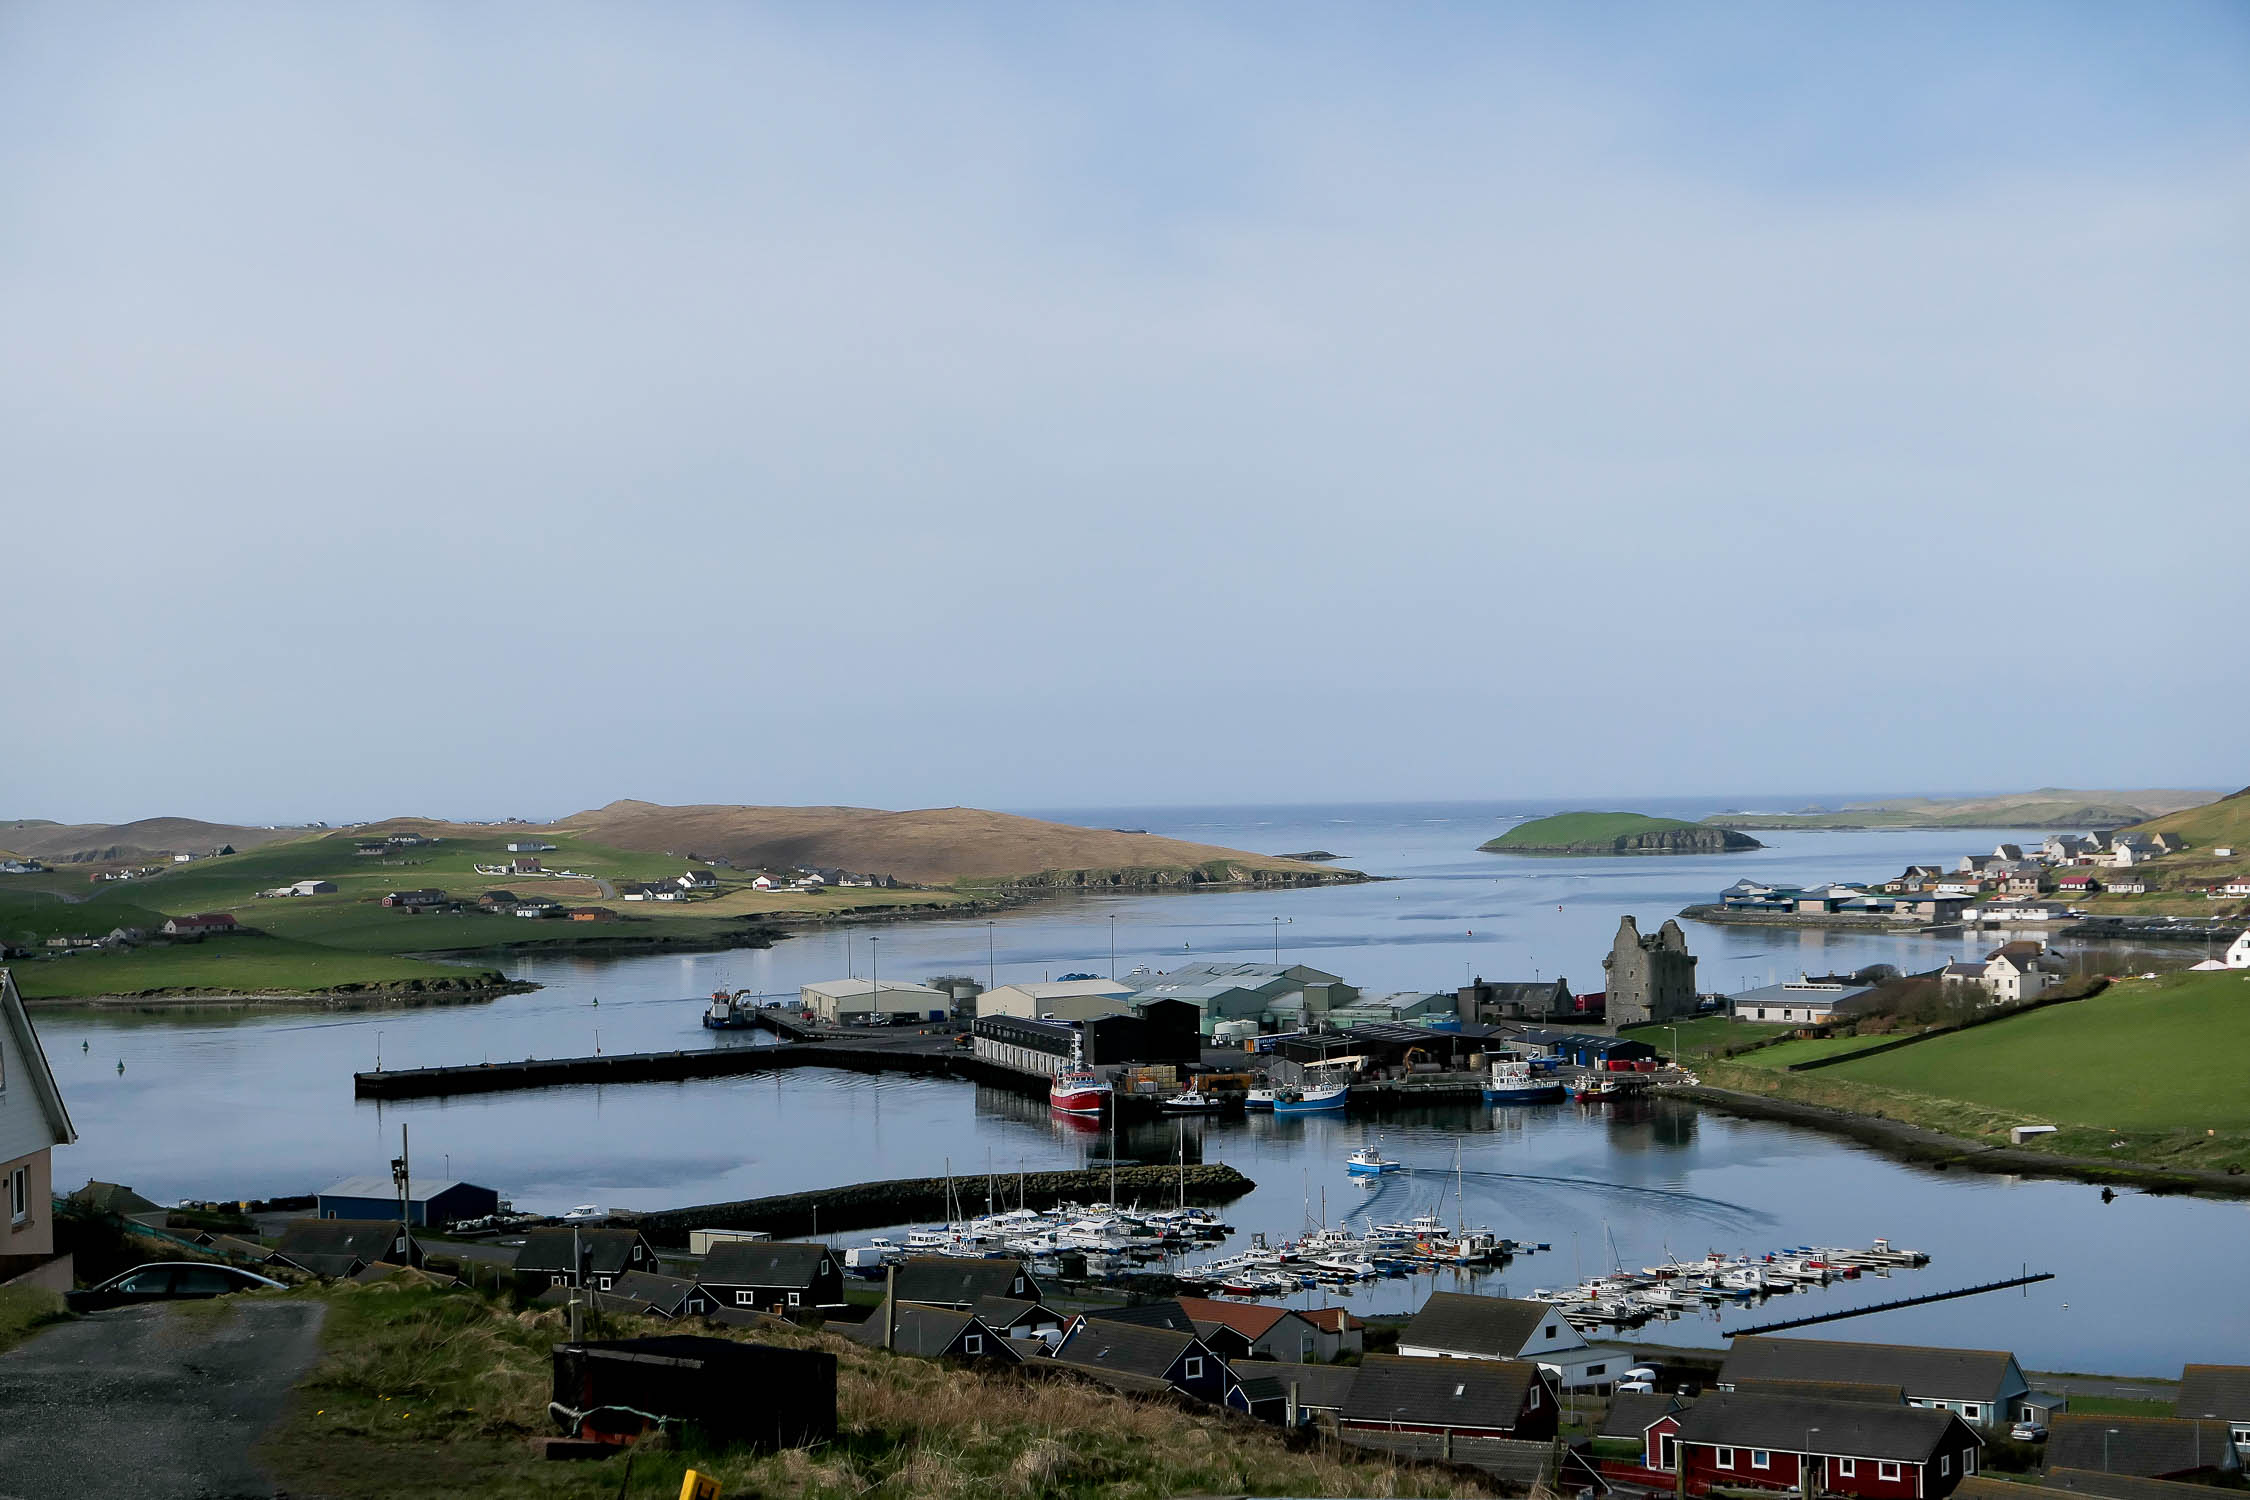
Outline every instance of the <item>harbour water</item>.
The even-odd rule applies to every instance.
[[[1878,877],[2048,831],[1776,833],[1766,851],[1702,857],[1570,860],[1479,855],[1474,847],[1535,804],[1069,811],[1055,815],[1269,852],[1327,849],[1385,882],[1280,893],[1130,894],[1040,902],[1002,916],[804,933],[764,950],[617,959],[534,958],[506,964],[543,988],[486,1005],[361,1013],[142,1015],[42,1011],[40,1025],[82,1137],[56,1160],[57,1181],[121,1180],[158,1199],[305,1193],[341,1175],[381,1170],[410,1124],[417,1169],[493,1184],[526,1208],[675,1206],[954,1169],[972,1210],[1017,1167],[1077,1165],[1108,1152],[1107,1138],[1050,1117],[1040,1102],[961,1083],[811,1070],[679,1084],[565,1089],[380,1105],[351,1098],[354,1069],[678,1047],[760,1045],[758,1036],[703,1032],[699,999],[718,987],[776,993],[848,971],[916,978],[959,972],[1003,982],[1093,971],[1119,971],[1198,958],[1284,958],[1329,968],[1371,992],[1556,975],[1593,990],[1619,915],[1631,911],[1646,929],[1743,875],[1800,882]],[[1289,1238],[1311,1221],[1407,1217],[1428,1207],[1552,1249],[1464,1283],[1523,1295],[1621,1262],[1887,1238],[1935,1257],[1925,1270],[1781,1298],[1728,1327],[1993,1280],[2029,1267],[2058,1273],[2041,1286],[1828,1325],[1833,1336],[2015,1348],[2032,1367],[2171,1374],[2183,1360],[2234,1360],[2250,1342],[2250,1311],[2219,1295],[2250,1247],[2250,1206],[2128,1193],[2105,1203],[2095,1187],[1927,1171],[1815,1132],[1656,1101],[1627,1106],[1452,1107],[1398,1115],[1188,1123],[1187,1159],[1232,1162],[1260,1185],[1227,1213],[1240,1230]],[[1975,940],[1688,926],[1705,990],[1881,962],[1924,968],[1980,946]],[[1345,1178],[1344,1153],[1373,1137],[1419,1169],[1364,1188]],[[1433,1280],[1368,1283],[1347,1300],[1363,1312],[1410,1309]],[[1184,1131],[1169,1123],[1129,1132],[1120,1155],[1169,1161]],[[1715,1344],[1718,1323],[1697,1319],[1645,1328],[1642,1337]],[[1640,809],[1700,816],[1711,805],[1641,803]]]

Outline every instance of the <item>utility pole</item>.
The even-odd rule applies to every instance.
[[[401,1123],[401,1154],[391,1164],[394,1181],[399,1193],[399,1214],[400,1236],[398,1248],[402,1264],[411,1264],[411,1230],[409,1213],[410,1189],[410,1161],[408,1149],[408,1126]]]
[[[885,1319],[884,1332],[884,1346],[887,1351],[895,1351],[897,1323],[896,1276],[896,1262],[886,1262],[886,1294],[884,1308]]]

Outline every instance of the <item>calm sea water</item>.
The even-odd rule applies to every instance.
[[[1017,1096],[958,1083],[811,1071],[673,1085],[567,1089],[380,1106],[351,1098],[354,1069],[612,1051],[758,1044],[700,1030],[698,998],[720,987],[779,992],[849,971],[921,978],[949,971],[1008,981],[1111,968],[1157,967],[1193,958],[1285,958],[1320,964],[1373,992],[1542,975],[1594,989],[1620,914],[1635,913],[1645,930],[1742,875],[1803,882],[1875,876],[2046,832],[1773,834],[1771,849],[1731,856],[1564,860],[1478,855],[1475,846],[1539,804],[1211,809],[1057,810],[1053,815],[1275,853],[1327,848],[1386,882],[1297,892],[1101,896],[1040,903],[1002,917],[805,934],[760,951],[622,959],[537,958],[507,964],[543,989],[483,1006],[365,1014],[175,1018],[43,1012],[40,1023],[83,1139],[57,1158],[57,1181],[121,1180],[158,1199],[303,1193],[345,1174],[381,1171],[410,1124],[417,1167],[492,1184],[526,1207],[667,1207],[947,1169],[962,1175],[972,1208],[1013,1169],[1080,1164],[1108,1144]],[[1660,1103],[1633,1107],[1450,1108],[1375,1119],[1203,1121],[1129,1131],[1123,1155],[1233,1162],[1260,1185],[1229,1212],[1240,1229],[1292,1236],[1310,1222],[1405,1216],[1431,1206],[1553,1249],[1463,1284],[1527,1293],[1612,1263],[1644,1265],[1665,1255],[1891,1240],[1931,1251],[1932,1267],[1884,1281],[1783,1298],[1727,1327],[1990,1280],[2029,1266],[2058,1273],[2042,1286],[1831,1325],[1832,1336],[2011,1347],[2036,1367],[2171,1373],[2182,1361],[2238,1359],[2250,1341],[2250,1310],[2208,1289],[2229,1284],[2250,1245],[2250,1207],[2129,1193],[2105,1204],[2094,1187],[1925,1171],[1817,1133]],[[1960,943],[1859,933],[1779,933],[1688,925],[1703,988],[1721,989],[1879,961],[1926,968],[1961,950]],[[1343,1173],[1344,1153],[1370,1136],[1423,1170],[1367,1189]],[[1367,1312],[1411,1308],[1434,1281],[1376,1283],[1349,1300]],[[1720,1324],[1696,1320],[1648,1328],[1642,1337],[1715,1344]],[[1699,816],[1713,806],[1642,801],[1636,807]]]

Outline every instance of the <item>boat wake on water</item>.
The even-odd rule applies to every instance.
[[[1481,1181],[1526,1183],[1553,1187],[1590,1189],[1601,1193],[1653,1200],[1680,1209],[1691,1216],[1715,1222],[1754,1224],[1775,1224],[1774,1216],[1744,1205],[1689,1192],[1685,1190],[1626,1183],[1584,1177],[1463,1169],[1458,1176]],[[1405,1166],[1404,1175],[1430,1177],[1455,1176],[1455,1168],[1418,1167]]]

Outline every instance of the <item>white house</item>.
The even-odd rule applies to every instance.
[[[2222,960],[2229,969],[2250,969],[2250,930],[2246,930],[2229,946]]]
[[[2222,894],[2232,897],[2239,896],[2250,896],[2250,875],[2242,875],[2229,878],[2225,884],[2220,887]]]
[[[0,1264],[15,1272],[6,1284],[35,1286],[58,1292],[69,1290],[74,1279],[71,1255],[54,1254],[51,1149],[77,1140],[61,1095],[10,972],[0,968]]]
[[[775,888],[775,883],[771,877],[761,873],[751,881],[751,888],[758,891],[770,891]]]
[[[2028,940],[2004,944],[1987,956],[1982,983],[1996,1002],[2014,1003],[2034,998],[2062,980],[2061,965],[2045,955],[2043,944]]]
[[[1734,1020],[1823,1024],[1832,1018],[1837,1007],[1850,1000],[1871,992],[1875,986],[1816,981],[1802,976],[1797,981],[1755,988],[1729,997],[1729,1010]]]
[[[1438,1291],[1430,1297],[1399,1337],[1398,1353],[1403,1356],[1476,1359],[1521,1359],[1536,1362],[1566,1388],[1604,1387],[1616,1383],[1633,1361],[1629,1351],[1599,1349],[1590,1345],[1553,1305],[1544,1302]]]
[[[335,893],[338,888],[334,882],[318,878],[299,880],[287,888],[289,896],[306,896]]]

